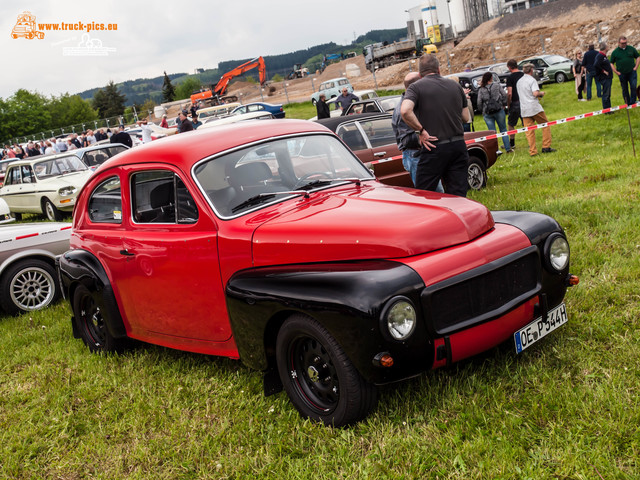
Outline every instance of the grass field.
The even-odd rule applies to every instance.
[[[64,301],[44,311],[0,321],[0,478],[107,479],[194,479],[198,478],[343,479],[640,479],[640,328],[640,162],[633,154],[625,111],[553,127],[555,153],[529,158],[523,133],[518,135],[515,155],[503,155],[489,172],[488,188],[471,196],[493,209],[535,210],[556,217],[565,228],[572,248],[572,270],[582,281],[566,295],[569,323],[518,356],[510,343],[479,357],[381,390],[379,406],[367,420],[351,428],[335,429],[301,420],[284,393],[264,398],[261,374],[231,360],[186,353],[145,345],[122,355],[92,356],[80,341],[72,338],[69,307]],[[549,85],[543,104],[550,120],[599,109],[599,101],[577,102],[571,84]],[[310,104],[286,107],[288,117],[309,118],[316,113]],[[640,151],[640,109],[630,110],[631,122]],[[623,104],[619,85],[614,80],[612,104]],[[484,128],[481,117],[476,117],[476,129]]]

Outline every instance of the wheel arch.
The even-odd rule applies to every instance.
[[[468,154],[470,158],[475,157],[482,161],[485,171],[488,167],[488,159],[487,154],[481,147],[477,146],[468,149]]]
[[[8,258],[4,260],[0,266],[0,278],[3,276],[5,271],[17,262],[28,259],[35,259],[44,261],[50,265],[55,269],[56,267],[56,256],[45,250],[35,249],[29,249],[31,250],[20,251]]]
[[[59,258],[59,272],[64,296],[73,307],[73,297],[78,286],[83,285],[87,288],[96,296],[96,300],[107,309],[106,324],[110,334],[115,338],[122,338],[127,337],[127,331],[119,309],[111,283],[106,271],[97,257],[85,250],[69,250]]]

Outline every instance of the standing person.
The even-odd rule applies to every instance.
[[[163,128],[168,128],[167,115],[163,113],[162,118],[160,125]]]
[[[586,89],[587,101],[590,101],[592,97],[592,79],[594,79],[596,85],[597,97],[600,98],[601,96],[601,85],[597,79],[594,65],[596,57],[598,53],[595,49],[594,45],[590,44],[587,51],[584,55],[582,65],[586,71]]]
[[[506,117],[504,108],[507,103],[507,95],[504,91],[499,83],[493,83],[493,72],[485,72],[482,77],[477,99],[478,107],[483,112],[483,117],[489,130],[495,130],[496,122],[501,133],[506,132]],[[504,148],[507,153],[512,153],[509,137],[506,135],[502,137]]]
[[[401,117],[408,126],[418,132],[421,149],[416,175],[416,188],[435,191],[441,177],[448,193],[465,197],[468,187],[468,154],[464,138],[463,123],[469,122],[469,113],[464,92],[459,83],[453,82],[441,76],[437,56],[428,54],[420,57],[419,68],[420,79],[409,86],[401,103]]]
[[[534,68],[534,64],[528,63],[523,66],[523,76],[517,83],[517,89],[520,101],[520,108],[524,127],[545,123],[548,121],[543,108],[539,103],[539,99],[545,95],[545,92],[540,90],[537,81],[533,76]],[[542,129],[543,142],[542,143],[542,153],[549,153],[557,151],[551,147],[551,140],[552,140],[550,128],[548,126]],[[526,131],[526,136],[529,146],[529,153],[531,157],[537,155],[536,138],[535,130]]]
[[[583,97],[583,92],[585,88],[585,70],[582,66],[582,52],[579,50],[575,50],[575,58],[572,67],[572,72],[575,78],[575,87],[576,93],[578,97],[578,101],[587,101]]]
[[[179,115],[180,121],[179,133],[183,133],[194,130],[193,123],[189,120],[187,116],[188,114],[186,110],[182,110]]]
[[[597,53],[594,65],[596,72],[596,79],[600,82],[602,89],[602,109],[611,108],[611,91],[613,72],[611,64],[607,57],[608,47],[606,43],[602,42],[599,46],[600,51]]]
[[[417,181],[416,176],[420,153],[421,146],[418,136],[415,131],[404,122],[401,115],[401,104],[405,94],[403,93],[399,102],[394,111],[392,118],[392,126],[398,147],[402,152],[403,157],[402,162],[405,170],[409,172],[412,181],[415,187]],[[405,90],[412,84],[420,79],[420,75],[416,72],[410,72],[405,76],[404,81]],[[435,191],[445,193],[440,181]]]
[[[518,69],[517,62],[515,59],[509,59],[507,64],[510,74],[507,78],[506,82],[507,88],[507,95],[508,117],[507,122],[509,130],[515,130],[519,120],[522,122],[519,97],[516,85],[524,73]],[[515,146],[515,134],[509,136],[512,150]]]
[[[610,62],[612,66],[613,71],[619,78],[625,103],[629,105],[636,103],[637,73],[638,66],[640,62],[640,56],[638,52],[633,46],[627,45],[627,37],[621,36],[617,47],[613,51],[610,58]]]
[[[124,131],[123,125],[117,128],[117,132],[113,134],[110,138],[110,143],[120,143],[132,148],[133,142],[130,135]]]
[[[142,139],[143,144],[150,143],[152,140],[152,130],[150,126],[148,124],[148,117],[137,124],[141,127]]]
[[[316,103],[317,117],[319,119],[330,118],[330,110],[328,105],[326,102],[326,94],[320,94],[319,99]]]
[[[351,94],[345,86],[342,91],[341,95],[336,98],[336,103],[339,105],[343,112],[342,114],[344,114],[347,108],[351,103],[355,101],[359,101],[359,97],[352,93]]]

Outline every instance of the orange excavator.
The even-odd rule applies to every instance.
[[[247,71],[257,67],[258,68],[260,85],[262,86],[266,81],[266,69],[264,59],[260,56],[236,67],[222,76],[216,85],[207,90],[194,93],[190,98],[192,102],[202,100],[206,103],[214,106],[224,102],[233,102],[237,101],[237,96],[225,96],[226,89],[230,81],[235,77],[241,75]]]

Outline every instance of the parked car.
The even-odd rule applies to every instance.
[[[74,215],[70,249],[58,261],[64,294],[71,304],[73,333],[95,353],[122,349],[129,338],[187,351],[231,357],[265,373],[265,392],[270,395],[284,388],[301,415],[337,427],[365,418],[377,402],[376,386],[397,381],[476,355],[510,339],[519,353],[568,321],[563,300],[568,284],[578,280],[569,274],[569,246],[561,226],[547,215],[523,212],[491,212],[481,204],[465,198],[380,184],[334,133],[314,122],[284,119],[223,126],[214,130],[199,130],[129,150],[99,167],[80,194]]]
[[[93,172],[72,152],[46,156],[41,156],[14,161],[8,167],[4,183],[0,190],[0,197],[4,199],[17,219],[21,219],[23,213],[44,214],[49,220],[61,221],[63,212],[72,212],[79,191]]]
[[[11,216],[10,211],[10,209],[8,205],[4,199],[0,198],[0,224],[10,223],[11,222],[15,221],[15,218]]]
[[[267,103],[259,102],[255,102],[247,104],[235,108],[231,113],[232,114],[245,113],[261,111],[266,111],[272,114],[274,118],[285,118],[285,113],[281,104],[276,105]]]
[[[394,95],[390,96],[379,97],[367,100],[361,100],[357,102],[353,102],[345,111],[344,115],[349,115],[363,113],[388,112],[392,113],[402,98],[401,95]]]
[[[391,124],[393,114],[387,113],[376,113],[372,114],[359,114],[319,120],[317,122],[327,127],[338,135],[365,165],[372,168],[377,179],[386,184],[407,187],[414,187],[409,173],[404,168],[402,162],[402,153],[398,148]],[[493,165],[497,158],[498,143],[496,139],[490,139],[467,145],[469,156],[468,174],[469,188],[478,190],[486,186],[487,178],[487,169]],[[465,141],[495,133],[494,131],[464,132]]]
[[[352,93],[358,97],[360,101],[372,99],[379,97],[375,91],[371,89],[367,89],[365,90],[353,91]],[[336,101],[337,97],[334,97],[326,101],[330,109],[330,116],[333,117],[342,115],[342,110],[339,106]],[[314,121],[317,120],[317,116],[312,117],[308,120]]]
[[[200,121],[204,121],[207,118],[220,118],[229,114],[236,108],[240,107],[241,104],[237,102],[231,102],[229,103],[202,108],[197,110],[196,113]]]
[[[525,63],[532,63],[541,76],[540,78],[547,77],[547,81],[554,81],[557,83],[561,83],[574,78],[572,70],[572,61],[564,56],[558,55],[541,55],[539,56],[530,57],[521,61],[518,65],[521,70]]]
[[[347,88],[351,94],[354,90],[350,82],[347,78],[343,77],[339,77],[323,82],[319,86],[318,91],[313,93],[311,97],[311,101],[314,106],[319,99],[319,95],[324,93],[326,97],[326,100],[330,100],[331,98],[338,97],[342,92],[343,88]]]
[[[489,71],[497,73],[500,79],[500,83],[506,88],[506,81],[511,72],[509,70],[505,62],[481,67],[474,68],[473,71]],[[542,84],[549,81],[549,77],[544,75],[543,69],[535,69],[534,72],[534,77],[541,88]]]
[[[12,162],[18,160],[15,158],[9,158],[1,160],[0,161],[0,186],[2,186],[8,165]]]
[[[477,99],[478,91],[480,87],[482,78],[486,70],[476,70],[468,72],[462,72],[444,76],[447,78],[456,77],[462,87],[470,89],[469,96],[472,102],[474,111],[479,112],[477,104]],[[498,74],[492,71],[493,82],[501,83],[500,78]]]
[[[106,139],[103,143],[95,144],[88,147],[66,151],[65,154],[72,154],[78,157],[86,166],[92,170],[94,170],[108,159],[128,149],[128,146],[118,143],[110,143]]]
[[[53,303],[61,294],[56,269],[56,258],[69,249],[69,240],[71,232],[71,223],[27,223],[0,226],[0,305],[6,314],[14,314],[41,309]]]
[[[267,120],[274,119],[274,115],[269,112],[265,111],[253,111],[255,112],[239,113],[220,118],[213,117],[206,120],[198,129],[199,130],[225,125],[252,120]]]

